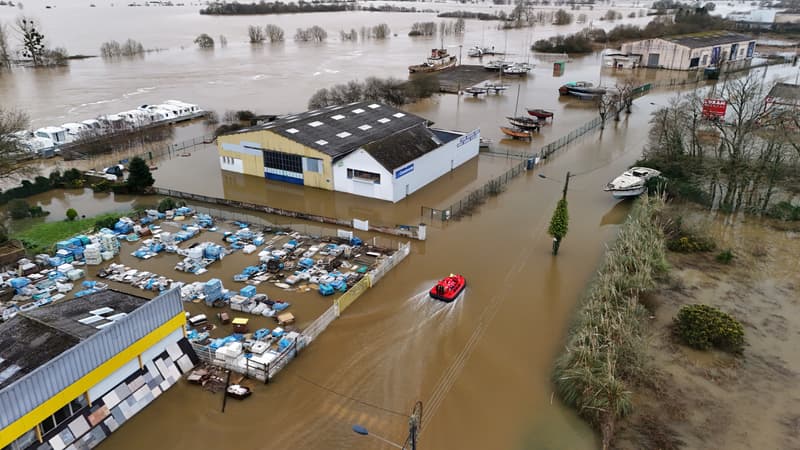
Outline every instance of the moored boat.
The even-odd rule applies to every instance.
[[[528,108],[527,110],[528,114],[535,117],[539,119],[543,119],[552,118],[554,114],[552,111],[544,110],[545,109],[532,108]]]
[[[449,55],[447,49],[442,48],[438,49],[431,49],[431,55],[424,63],[417,65],[413,65],[408,68],[410,73],[429,73],[444,70],[455,66],[457,62],[457,58],[455,56]]]
[[[571,95],[583,98],[593,98],[602,95],[606,93],[606,89],[601,87],[594,86],[593,83],[584,81],[579,81],[575,82],[567,82],[559,88],[560,95]]]
[[[611,192],[614,197],[619,199],[624,198],[636,197],[645,192],[647,181],[660,175],[659,171],[654,169],[643,167],[632,167],[606,185],[603,191]]]
[[[441,280],[430,289],[429,295],[435,299],[447,302],[452,302],[459,296],[466,286],[466,279],[461,275],[457,275],[451,274],[451,275]]]
[[[484,69],[494,71],[499,71],[503,69],[512,65],[512,63],[508,61],[500,60],[493,60],[488,62],[483,65]]]
[[[487,89],[482,87],[474,86],[465,89],[464,92],[473,96],[476,97],[481,94],[485,94],[487,93]]]
[[[500,127],[501,131],[506,135],[516,139],[531,139],[532,135],[531,131],[526,130],[516,127],[512,128],[510,127]]]
[[[539,121],[533,118],[522,116],[516,117],[507,117],[510,124],[523,130],[538,131],[540,130],[540,126]]]

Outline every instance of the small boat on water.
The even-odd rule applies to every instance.
[[[427,73],[445,70],[454,67],[458,61],[456,56],[449,55],[447,49],[440,48],[438,49],[432,49],[431,54],[424,63],[417,65],[413,65],[408,68],[410,73]]]
[[[505,84],[501,82],[497,83],[491,82],[486,82],[483,86],[487,91],[488,92],[494,91],[495,94],[502,92],[508,89],[509,85]]]
[[[540,124],[538,120],[533,118],[522,116],[516,117],[507,117],[510,124],[523,130],[538,131],[540,130]]]
[[[527,110],[528,114],[535,117],[539,119],[543,119],[552,118],[555,114],[551,111],[546,110],[542,109],[532,108],[528,108]]]
[[[488,55],[502,55],[503,53],[495,50],[494,47],[484,47],[476,45],[467,50],[467,55],[471,57],[480,57]]]
[[[502,73],[506,75],[513,76],[523,76],[528,74],[532,69],[532,65],[525,63],[512,63],[511,65],[502,68]]]
[[[466,286],[466,279],[461,275],[457,275],[451,274],[451,275],[441,280],[435,285],[431,289],[429,293],[432,298],[446,302],[452,302],[459,296]]]
[[[479,143],[479,148],[490,148],[491,144],[493,143],[491,139],[483,137],[481,137]]]
[[[594,86],[593,83],[584,81],[578,81],[576,82],[567,82],[559,88],[559,94],[563,96],[572,95],[581,98],[590,99],[602,95],[606,93],[606,89],[601,87]]]
[[[532,132],[527,130],[522,129],[518,127],[500,127],[500,130],[506,135],[513,138],[518,139],[532,139]]]
[[[472,97],[477,97],[482,94],[486,94],[487,93],[487,89],[482,87],[476,86],[465,88],[464,93],[474,96]]]
[[[483,65],[484,69],[492,71],[500,71],[503,69],[512,65],[512,62],[503,60],[493,60],[488,62]]]
[[[603,191],[611,192],[614,198],[626,198],[640,196],[646,189],[646,182],[652,178],[659,176],[660,172],[654,169],[643,167],[632,167],[606,185]]]

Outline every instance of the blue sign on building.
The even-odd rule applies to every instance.
[[[477,129],[467,134],[460,137],[456,147],[460,147],[473,140],[480,135],[480,131],[481,130]]]
[[[413,172],[414,168],[414,164],[412,163],[408,165],[399,169],[395,172],[395,178],[397,179],[409,173]]]

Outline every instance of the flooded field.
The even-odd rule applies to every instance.
[[[685,223],[694,223],[711,230],[720,250],[730,248],[735,256],[730,266],[714,261],[714,254],[670,254],[670,280],[647,300],[653,311],[649,356],[660,373],[655,384],[657,389],[644,389],[636,400],[636,414],[626,423],[619,448],[642,448],[643,441],[652,447],[671,448],[666,443],[683,442],[687,448],[739,448],[743,449],[798,448],[800,419],[798,379],[800,356],[794,343],[800,322],[800,308],[797,301],[798,264],[796,256],[800,250],[800,237],[797,232],[774,229],[769,224],[722,217],[714,218],[690,208],[674,208],[674,213],[683,215]],[[720,351],[696,351],[679,344],[670,333],[672,321],[681,305],[699,303],[715,306],[739,320],[744,325],[746,345],[743,356],[737,358]]]

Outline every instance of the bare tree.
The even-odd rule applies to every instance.
[[[316,42],[320,42],[324,41],[327,37],[327,33],[324,29],[320,27],[315,25],[315,26],[305,29],[298,28],[294,37],[295,41],[308,42],[306,41]]]
[[[351,29],[350,32],[345,32],[344,30],[340,30],[340,37],[341,41],[357,41],[358,39],[358,33],[355,29]]]
[[[10,67],[11,61],[11,55],[10,46],[8,38],[7,28],[4,24],[0,23],[0,69]]]
[[[44,35],[37,29],[34,20],[21,15],[16,22],[17,29],[21,36],[22,44],[22,56],[31,59],[34,66],[39,66],[43,65],[43,59],[46,48]]]
[[[36,172],[34,167],[24,164],[20,161],[20,157],[25,154],[25,147],[23,142],[16,133],[25,130],[29,124],[28,117],[25,113],[17,111],[0,109],[0,178],[6,179],[8,177],[33,175]]]
[[[221,34],[219,37],[219,38],[220,47],[224,47],[223,48],[227,46],[227,39],[225,36]]]
[[[598,113],[601,119],[600,127],[602,131],[605,127],[605,123],[609,113],[613,112],[617,105],[618,101],[616,93],[607,92],[603,94],[597,99],[597,103]]]
[[[265,31],[271,43],[280,42],[284,42],[284,30],[278,26],[273,24],[269,24],[265,26]]]
[[[254,44],[258,44],[262,43],[265,39],[264,29],[259,26],[251,25],[248,28],[249,43]]]

